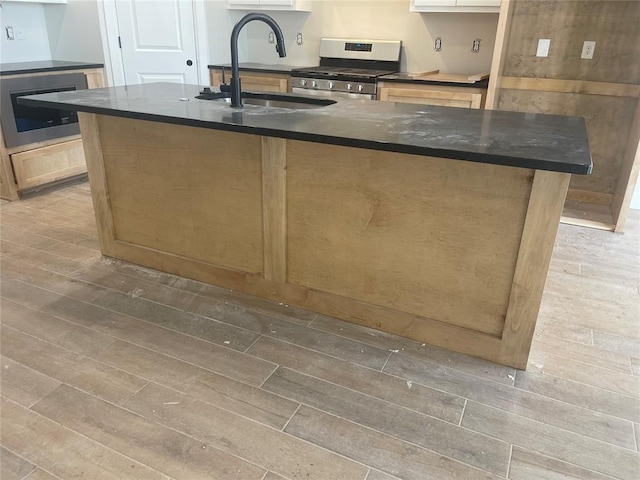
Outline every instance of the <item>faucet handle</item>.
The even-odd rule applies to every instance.
[[[222,85],[221,83],[219,87],[220,91],[221,92],[229,92],[231,91],[231,87],[229,84],[223,83]]]

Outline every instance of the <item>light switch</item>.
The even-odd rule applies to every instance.
[[[539,39],[538,44],[536,55],[538,57],[548,57],[550,44],[550,39]]]
[[[5,28],[6,34],[6,38],[9,40],[14,40],[15,38],[14,34],[14,30],[12,26],[6,26]]]

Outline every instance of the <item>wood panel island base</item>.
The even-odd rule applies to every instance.
[[[111,257],[283,303],[522,369],[525,369],[553,246],[571,174],[589,174],[592,168],[584,119],[385,102],[345,101],[321,108],[301,109],[250,105],[236,109],[223,102],[197,100],[198,86],[159,83],[24,97],[21,101],[41,106],[59,106],[78,111],[102,253]]]
[[[569,180],[569,174],[362,149],[83,113],[80,118],[103,254],[112,257],[292,305],[519,368],[525,367],[551,254]]]

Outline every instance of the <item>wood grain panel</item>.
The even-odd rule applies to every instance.
[[[573,0],[527,1],[520,0],[515,3],[510,35],[507,43],[508,52],[503,76],[573,79],[640,85],[640,64],[637,60],[640,56],[640,3],[636,0]],[[549,57],[534,57],[538,38],[552,38]],[[587,61],[580,58],[583,40],[593,40],[597,41],[593,60]]]
[[[570,178],[570,174],[537,170],[535,175],[517,261],[501,345],[501,358],[507,363],[521,369],[526,368],[530,348],[552,252]]]
[[[11,155],[15,175],[19,189],[25,189],[87,172],[82,143],[81,140],[70,141]]]
[[[78,114],[80,129],[84,139],[83,143],[88,174],[91,186],[91,193],[96,221],[101,253],[111,257],[115,255],[114,250],[115,232],[109,192],[106,177],[98,119],[98,115],[80,112]]]
[[[592,191],[598,193],[611,194],[615,192],[627,140],[634,117],[637,101],[626,97],[613,97],[607,96],[503,89],[500,93],[498,109],[525,112],[582,116],[586,119],[589,142],[593,160],[593,173],[589,175],[573,175],[570,185],[572,189]]]
[[[531,185],[531,171],[527,170],[316,144],[312,150],[302,142],[290,141],[287,148],[288,281],[295,284],[490,334],[501,334],[522,228]]]
[[[110,117],[99,117],[106,177],[113,214],[115,233],[117,239],[184,256],[241,271],[256,273],[263,271],[263,236],[261,158],[260,137],[219,131]]]
[[[286,282],[286,140],[270,137],[262,137],[262,163],[264,238],[264,274],[266,279],[281,282]]]
[[[243,91],[261,91],[286,93],[289,89],[289,75],[264,72],[246,72],[241,70],[240,75]],[[215,87],[219,87],[223,82],[222,69],[210,69],[210,84]],[[229,83],[231,76],[231,68],[225,68],[224,82]]]
[[[388,82],[381,82],[378,89],[378,99],[382,101],[389,101],[433,105],[469,108],[483,108],[486,90],[483,88],[448,86],[433,84],[412,84]]]
[[[567,93],[576,93],[596,95],[630,97],[637,98],[640,94],[640,86],[636,85],[615,83],[584,81],[586,80],[570,80],[539,78],[502,77],[501,82],[501,88],[510,89],[544,91],[551,91]]]

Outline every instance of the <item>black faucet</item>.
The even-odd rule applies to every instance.
[[[241,84],[239,75],[238,56],[238,38],[241,28],[251,21],[256,20],[262,21],[271,27],[276,37],[276,49],[280,57],[286,57],[286,54],[283,34],[279,26],[273,18],[265,14],[259,13],[249,13],[239,20],[234,27],[232,31],[230,43],[231,47],[231,61],[232,69],[230,85],[225,84],[220,86],[221,91],[231,91],[231,107],[242,107]]]

